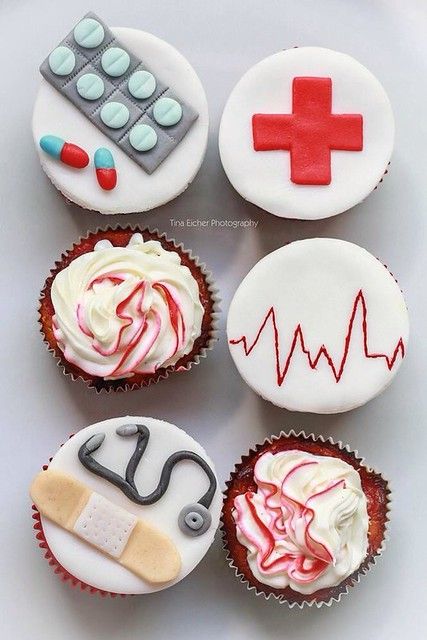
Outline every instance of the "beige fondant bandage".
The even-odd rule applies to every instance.
[[[35,505],[42,515],[79,537],[109,556],[141,578],[151,583],[164,583],[177,578],[181,565],[180,555],[173,542],[164,534],[152,526],[139,519],[133,514],[120,507],[93,491],[71,476],[59,471],[49,469],[38,473],[31,486],[30,495]]]

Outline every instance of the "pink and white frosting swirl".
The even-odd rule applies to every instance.
[[[189,353],[200,334],[204,310],[200,301],[198,284],[187,267],[181,264],[180,256],[175,252],[165,250],[158,241],[144,241],[141,234],[135,232],[127,247],[115,247],[107,240],[98,241],[93,251],[79,256],[57,274],[52,284],[51,295],[55,312],[53,320],[55,338],[68,361],[91,375],[111,379],[129,377],[137,373],[154,373],[158,368],[175,364],[181,357]]]
[[[256,492],[247,492],[235,498],[233,515],[236,523],[238,541],[248,548],[248,563],[253,574],[259,582],[280,589],[290,586],[293,590],[308,595],[320,589],[337,585],[357,569],[366,556],[368,544],[368,518],[366,497],[362,490],[360,476],[354,468],[340,459],[292,450],[273,454],[269,452],[262,455],[255,464],[254,477],[258,488]]]

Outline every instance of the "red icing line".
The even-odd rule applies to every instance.
[[[305,529],[305,533],[304,537],[308,548],[314,556],[312,563],[309,569],[304,569],[304,556],[296,557],[294,553],[286,552],[274,559],[270,559],[275,549],[275,538],[269,529],[260,518],[255,506],[252,501],[253,493],[248,492],[243,496],[253,519],[261,533],[261,538],[262,542],[257,543],[256,538],[247,531],[244,533],[260,551],[259,568],[265,572],[270,572],[274,574],[284,570],[289,572],[290,577],[301,583],[310,582],[319,576],[333,560],[328,550],[310,536],[309,529],[314,516],[314,511],[298,503],[294,503],[298,506],[298,512],[297,517],[302,517],[306,511],[311,515]],[[322,559],[313,549],[309,543],[310,539],[324,549],[327,555],[327,559]],[[237,504],[235,506],[240,516],[240,510]],[[239,516],[240,525],[243,531],[241,519]],[[293,500],[287,496],[285,497],[293,503]],[[292,569],[293,564],[297,569]],[[264,542],[266,546],[261,543]]]
[[[336,382],[339,382],[344,372],[350,346],[355,318],[359,305],[362,311],[363,352],[366,359],[384,359],[389,371],[391,371],[400,352],[402,359],[406,353],[402,337],[398,341],[392,355],[383,354],[369,351],[368,340],[367,305],[361,289],[355,298],[344,343],[343,353],[338,369],[329,353],[326,346],[322,345],[314,358],[305,345],[305,341],[301,324],[297,324],[289,352],[282,370],[278,330],[275,309],[271,307],[264,319],[253,343],[248,348],[248,341],[246,336],[229,340],[230,345],[243,344],[245,356],[249,356],[259,341],[260,337],[270,318],[273,326],[274,336],[275,358],[277,385],[282,385],[289,370],[298,341],[302,351],[307,357],[308,364],[312,370],[316,369],[318,362],[323,355],[332,372]]]
[[[179,347],[181,342],[179,336],[179,329],[181,325],[182,331],[182,343],[184,340],[185,328],[184,323],[183,316],[180,309],[178,304],[173,297],[169,290],[166,286],[159,282],[153,284],[153,288],[160,290],[165,296],[169,311],[171,323],[173,329],[175,334],[176,340],[176,345],[171,357],[176,353]]]
[[[255,151],[283,150],[290,151],[291,181],[297,184],[308,185],[328,185],[331,181],[331,150],[359,151],[363,150],[363,118],[361,114],[332,114],[332,78],[312,77],[294,77],[292,85],[292,114],[254,114],[252,118],[253,141]]]
[[[138,309],[141,314],[141,322],[127,345],[125,352],[116,368],[112,371],[111,375],[115,375],[117,371],[121,368],[135,345],[139,340],[147,324],[146,318],[142,315],[142,304],[145,291],[145,281],[140,281],[132,291],[129,296],[117,305],[116,312],[117,317],[125,321],[125,324],[120,328],[117,341],[113,353],[116,353],[119,347],[124,330],[133,324],[132,316],[126,314],[125,311],[127,306],[137,294],[140,294],[140,300],[138,305]]]
[[[143,335],[148,329],[148,323],[146,315],[142,312],[142,305],[145,292],[145,282],[141,281],[134,288],[128,296],[116,306],[116,316],[125,322],[119,330],[117,338],[113,346],[107,351],[102,349],[95,339],[92,343],[92,348],[102,356],[110,356],[116,353],[121,345],[123,334],[134,322],[131,315],[127,315],[126,311],[127,307],[137,295],[141,296],[136,306],[141,315],[137,327],[125,346],[125,350],[119,363],[109,375],[113,376],[118,372],[129,357]],[[170,320],[175,336],[175,345],[170,357],[174,356],[185,339],[185,330],[184,319],[179,305],[174,298],[168,287],[160,282],[156,282],[151,286],[159,291],[164,297],[168,306]],[[140,364],[150,350],[158,336],[160,329],[160,321],[158,314],[154,314],[155,330],[149,340],[148,346],[136,362],[126,369],[123,374],[129,373]],[[92,289],[95,284],[99,284],[107,280],[116,286],[121,284],[126,278],[109,273],[97,277],[90,283],[88,290]],[[81,304],[78,304],[76,311],[78,326],[85,335],[93,339],[94,337],[87,326]]]

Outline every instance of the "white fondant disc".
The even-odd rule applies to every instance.
[[[127,463],[135,449],[136,437],[121,437],[115,433],[118,426],[131,423],[144,424],[150,429],[150,439],[135,476],[135,482],[140,494],[147,495],[157,486],[164,463],[171,454],[179,450],[192,450],[206,460],[215,473],[213,465],[202,447],[184,431],[169,423],[154,418],[128,417],[106,420],[83,429],[66,442],[52,459],[49,467],[70,474],[105,498],[157,528],[169,537],[176,546],[181,557],[181,569],[177,579],[162,586],[149,584],[119,564],[114,560],[44,517],[42,523],[47,542],[54,556],[62,566],[78,579],[101,590],[124,594],[141,594],[154,592],[178,582],[191,572],[204,557],[212,543],[218,526],[222,502],[222,497],[218,485],[210,510],[212,521],[209,531],[197,537],[186,536],[178,527],[178,516],[184,506],[197,502],[207,490],[209,485],[208,478],[200,467],[192,461],[181,461],[173,469],[170,484],[164,496],[153,505],[141,506],[128,499],[117,487],[87,470],[78,460],[78,450],[93,434],[106,433],[104,443],[93,455],[101,464],[124,476]]]
[[[164,82],[198,112],[199,116],[181,142],[150,176],[123,151],[94,125],[65,97],[42,78],[33,113],[33,135],[43,169],[56,187],[69,199],[84,208],[110,214],[148,211],[172,200],[184,191],[196,176],[205,155],[208,133],[208,108],[204,90],[196,73],[187,60],[173,46],[148,33],[130,28],[112,28],[112,32]],[[85,149],[91,159],[90,165],[82,170],[76,170],[47,155],[39,147],[39,138],[49,134],[56,135]],[[100,147],[110,148],[114,158],[118,177],[117,186],[111,191],[105,191],[98,185],[93,160],[94,152]]]
[[[409,329],[408,314],[403,296],[394,278],[381,262],[361,247],[343,240],[318,238],[293,242],[269,254],[256,264],[237,289],[229,309],[227,328],[230,352],[242,377],[259,395],[279,406],[290,410],[320,413],[340,413],[362,405],[383,391],[395,376],[406,350]]]
[[[286,218],[317,219],[329,217],[347,210],[363,200],[378,185],[388,166],[394,143],[394,118],[389,100],[382,86],[369,70],[348,55],[318,47],[303,47],[285,50],[266,58],[250,69],[235,86],[224,109],[219,132],[219,149],[224,170],[235,189],[248,201],[275,215]],[[254,151],[252,131],[252,115],[257,114],[292,114],[292,82],[295,77],[327,77],[332,79],[332,114],[361,114],[363,118],[363,151],[331,151],[331,164],[332,179],[329,185],[312,185],[296,184],[290,181],[290,152],[285,150]]]

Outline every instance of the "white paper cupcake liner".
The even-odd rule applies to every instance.
[[[228,545],[226,526],[223,519],[224,513],[224,507],[221,516],[220,527],[223,543],[223,548],[226,553],[226,560],[240,583],[257,596],[262,596],[267,600],[272,599],[291,608],[317,607],[328,606],[340,602],[342,598],[348,594],[353,586],[361,581],[362,576],[367,574],[377,563],[378,558],[382,556],[389,538],[388,526],[392,500],[389,481],[379,472],[364,463],[364,458],[359,456],[358,450],[352,450],[349,445],[345,445],[340,441],[334,441],[332,437],[325,438],[321,435],[317,436],[312,433],[308,435],[302,430],[298,432],[293,429],[288,432],[281,431],[278,435],[273,435],[249,450],[248,454],[242,456],[240,462],[236,463],[234,470],[231,474],[231,479],[226,482],[226,489],[224,493],[224,505],[234,476],[244,464],[264,446],[273,443],[279,439],[293,437],[310,442],[318,442],[324,444],[330,444],[335,450],[344,451],[352,457],[359,467],[366,469],[368,473],[375,476],[385,484],[385,500],[384,510],[385,520],[382,541],[379,547],[367,555],[365,559],[356,571],[339,584],[329,589],[338,591],[331,595],[329,599],[320,601],[315,600],[310,594],[299,594],[295,592],[297,597],[304,598],[301,602],[293,601],[282,595],[271,592],[270,593],[258,588],[250,582],[235,563]],[[266,584],[266,589],[270,588]]]
[[[204,359],[218,340],[218,323],[220,312],[220,297],[211,272],[198,256],[193,255],[192,251],[184,248],[183,243],[179,243],[158,230],[136,225],[115,225],[90,231],[73,244],[71,248],[62,254],[60,260],[56,261],[54,267],[50,272],[42,288],[39,300],[38,313],[39,329],[47,349],[54,358],[58,367],[66,377],[70,377],[73,381],[80,380],[88,387],[99,393],[105,392],[128,391],[147,387],[169,377],[170,373],[187,371]],[[91,379],[86,379],[79,373],[75,373],[69,369],[70,363],[66,362],[65,358],[53,348],[46,337],[43,325],[43,302],[51,287],[52,282],[57,273],[64,267],[64,262],[78,247],[92,236],[102,233],[108,233],[116,231],[120,231],[132,233],[146,233],[152,235],[154,239],[171,244],[173,248],[169,249],[187,257],[201,274],[205,282],[211,304],[210,321],[207,340],[192,356],[183,366],[178,363],[161,369],[155,378],[147,377],[145,382],[126,380],[111,381],[100,379],[99,383]],[[188,359],[185,355],[181,360]]]

